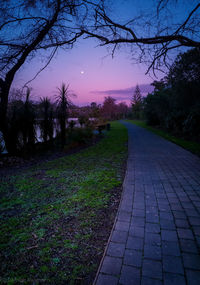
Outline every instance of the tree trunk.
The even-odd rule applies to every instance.
[[[8,97],[11,84],[9,84],[1,79],[0,82],[0,130],[3,134],[4,139],[6,147],[7,149],[8,144],[8,140],[7,142],[8,136],[7,137],[8,132],[8,126],[7,115],[8,101]]]

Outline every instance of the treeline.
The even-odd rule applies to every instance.
[[[81,107],[73,106],[71,106],[69,116],[72,118],[83,118],[83,120],[87,120],[87,118],[98,118],[105,121],[116,120],[123,118],[125,118],[129,110],[128,106],[124,102],[118,103],[116,103],[116,99],[110,96],[106,96],[108,97],[105,97],[103,103],[101,104],[97,104],[96,102],[92,102],[90,105]]]
[[[152,84],[155,88],[153,93],[149,94],[144,100],[139,95],[139,98],[136,102],[132,102],[132,107],[133,115],[138,118],[144,118],[149,125],[159,126],[167,130],[176,135],[193,140],[200,141],[200,48],[195,48],[178,55],[171,67],[166,77],[159,81],[154,81]],[[137,99],[137,95],[133,98]]]
[[[4,137],[8,153],[13,154],[18,154],[22,152],[32,152],[35,148],[37,142],[43,143],[43,146],[48,147],[53,144],[64,148],[66,144],[74,140],[77,142],[83,142],[84,140],[93,136],[93,131],[96,125],[116,119],[124,118],[128,110],[128,106],[124,103],[116,104],[116,100],[111,97],[106,97],[102,105],[92,102],[89,106],[79,107],[75,106],[71,100],[74,95],[69,91],[69,85],[67,86],[63,83],[57,90],[57,95],[51,100],[47,97],[41,98],[35,102],[30,98],[32,98],[30,89],[27,89],[25,94],[22,94],[19,90],[14,90],[11,95],[8,106],[7,127],[6,137]],[[81,128],[75,128],[77,121],[71,119],[68,121],[69,118],[78,118],[78,122]],[[40,136],[38,139],[38,133]]]
[[[45,143],[52,142],[54,135],[55,128],[60,135],[65,132],[66,125],[66,121],[68,116],[68,110],[71,103],[70,98],[70,94],[68,88],[65,84],[62,84],[61,88],[58,88],[58,93],[53,103],[48,97],[40,98],[40,101],[35,102],[31,100],[31,91],[28,87],[25,93],[23,95],[20,91],[16,90],[11,95],[8,106],[7,125],[7,131],[4,137],[7,151],[12,154],[15,154],[25,150],[26,152],[33,151],[35,144],[38,140],[37,130],[39,130],[40,136],[39,141]],[[60,143],[65,143],[65,135],[61,138]]]

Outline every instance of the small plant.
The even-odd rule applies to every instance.
[[[72,120],[69,122],[69,126],[71,133],[73,131],[74,127],[76,124],[76,122]]]
[[[47,140],[52,140],[53,138],[54,123],[53,114],[53,108],[50,100],[48,100],[50,99],[46,97],[42,99],[41,100],[40,106],[41,114],[40,127],[41,131],[41,135],[43,142],[47,142]]]

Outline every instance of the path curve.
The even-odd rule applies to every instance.
[[[123,187],[123,192],[116,220],[103,258],[96,278],[94,284],[99,285],[113,285],[118,284],[163,285],[200,285],[200,158],[172,143],[144,129],[124,121],[124,125],[127,127],[129,136],[127,169]]]

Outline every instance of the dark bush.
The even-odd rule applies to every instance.
[[[198,141],[200,141],[200,105],[191,110],[191,111],[183,123],[183,130],[184,134],[188,137],[193,138]]]

